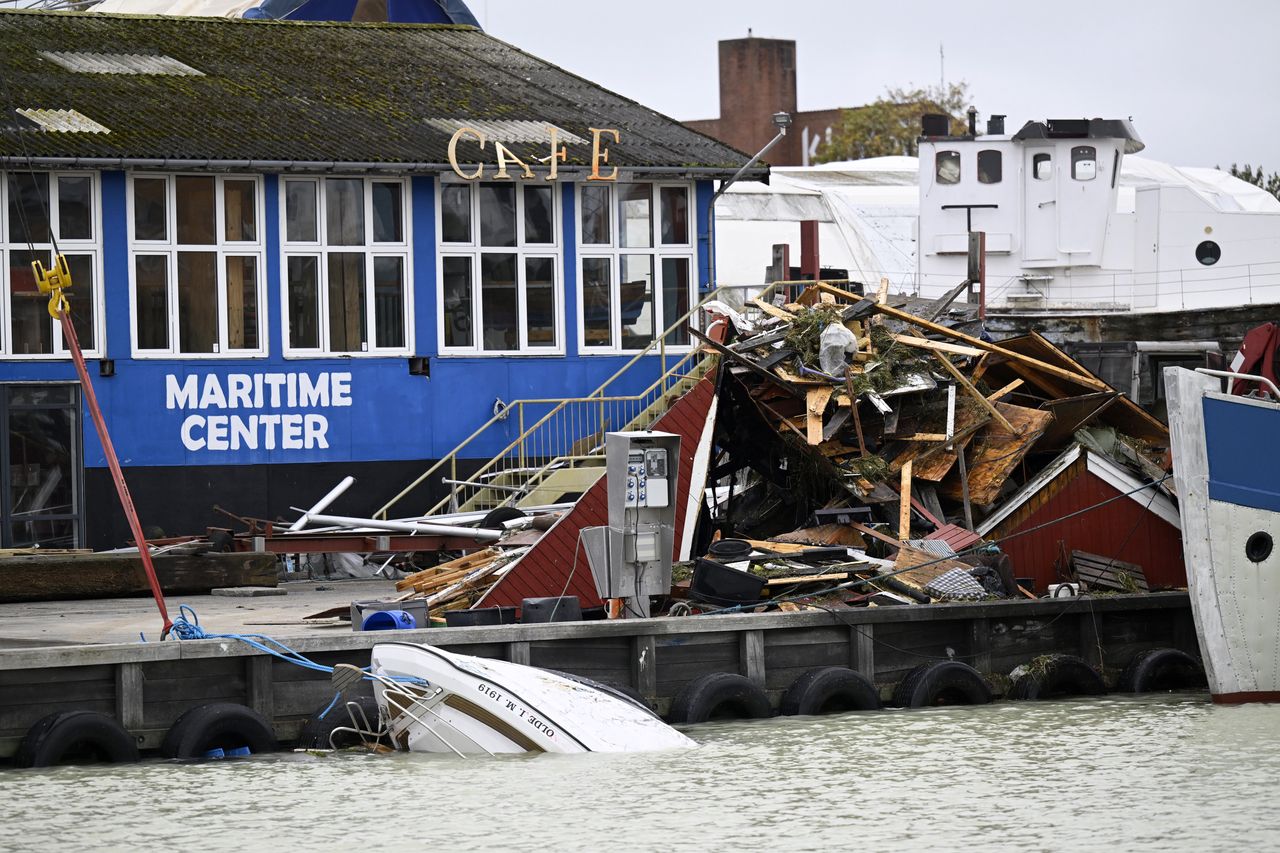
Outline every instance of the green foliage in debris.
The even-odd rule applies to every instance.
[[[797,315],[792,321],[785,338],[786,347],[796,350],[801,363],[812,369],[819,369],[820,340],[822,333],[832,322],[841,323],[841,311],[833,306],[821,304]]]
[[[842,469],[872,482],[879,482],[888,478],[891,473],[890,463],[878,455],[872,454],[864,457],[848,459],[840,464]]]

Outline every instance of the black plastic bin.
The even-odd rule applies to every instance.
[[[555,622],[571,622],[583,620],[580,602],[577,596],[555,597],[526,598],[522,600],[520,621],[524,624]]]
[[[500,607],[488,607],[475,609],[446,611],[444,615],[447,627],[470,627],[496,625],[501,624]]]
[[[766,583],[765,579],[705,558],[700,558],[696,561],[689,591],[690,598],[706,603],[724,606],[755,603],[759,601]]]

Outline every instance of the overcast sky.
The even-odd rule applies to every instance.
[[[491,34],[677,119],[715,118],[718,114],[717,41],[748,35],[796,40],[799,108],[804,110],[857,105],[876,99],[887,87],[936,84],[940,80],[939,43],[944,47],[946,80],[968,82],[973,103],[983,115],[1006,112],[1012,130],[1028,119],[1055,117],[1131,117],[1147,148],[1142,155],[1178,165],[1226,166],[1247,162],[1280,172],[1280,108],[1275,104],[1280,76],[1280,2],[1276,0],[1164,0],[1160,2],[1008,0],[941,2],[934,0],[636,0],[624,3],[601,0],[467,0]]]

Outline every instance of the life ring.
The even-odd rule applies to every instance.
[[[1019,667],[1010,674],[1013,682],[1007,698],[1017,700],[1034,700],[1077,695],[1103,695],[1107,690],[1100,674],[1084,660],[1076,656],[1060,654],[1042,656],[1025,665]]]
[[[686,684],[673,701],[668,717],[671,723],[699,723],[714,719],[757,719],[771,716],[772,709],[767,696],[761,688],[745,676],[730,673],[719,672],[702,675]]]
[[[898,707],[915,708],[942,705],[972,705],[987,704],[992,701],[992,693],[984,678],[976,669],[962,662],[947,660],[923,664],[908,672],[895,689],[892,703]]]
[[[858,672],[844,667],[830,666],[810,670],[801,675],[787,690],[780,703],[780,713],[784,715],[814,715],[850,711],[879,710],[881,706],[878,692],[872,683]]]
[[[331,708],[329,702],[315,711],[305,722],[299,734],[297,746],[302,749],[340,749],[361,744],[360,736],[349,731],[341,732],[334,738],[334,730],[341,728],[362,728],[367,724],[376,728],[379,721],[379,707],[372,695],[350,698],[343,696]],[[361,710],[355,711],[347,707],[349,702],[355,702]]]
[[[118,763],[135,762],[140,758],[135,738],[113,718],[103,713],[85,710],[58,711],[43,718],[33,725],[20,743],[13,759],[15,766],[27,768],[98,762]]]
[[[1208,687],[1203,667],[1196,658],[1180,650],[1169,648],[1156,648],[1139,653],[1131,660],[1122,673],[1116,688],[1121,692],[1140,693],[1202,688]]]
[[[170,758],[188,759],[210,757],[210,753],[232,750],[238,753],[246,747],[250,753],[264,753],[277,751],[278,743],[270,723],[261,715],[246,706],[233,703],[220,702],[199,706],[182,714],[166,734],[161,749],[163,756]]]

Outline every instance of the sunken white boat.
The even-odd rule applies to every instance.
[[[1280,554],[1273,546],[1280,533],[1280,457],[1274,452],[1280,428],[1280,391],[1270,379],[1201,369],[1196,371],[1170,367],[1164,370],[1175,478],[1180,505],[1187,578],[1200,649],[1213,700],[1220,703],[1280,702]],[[1221,378],[1230,378],[1233,390],[1253,389],[1254,396],[1223,392]]]
[[[691,747],[696,744],[633,699],[604,685],[524,665],[457,654],[422,644],[387,643],[374,646],[371,669],[380,715],[395,747],[409,751],[469,755],[488,755],[531,752],[560,753],[653,751]]]

